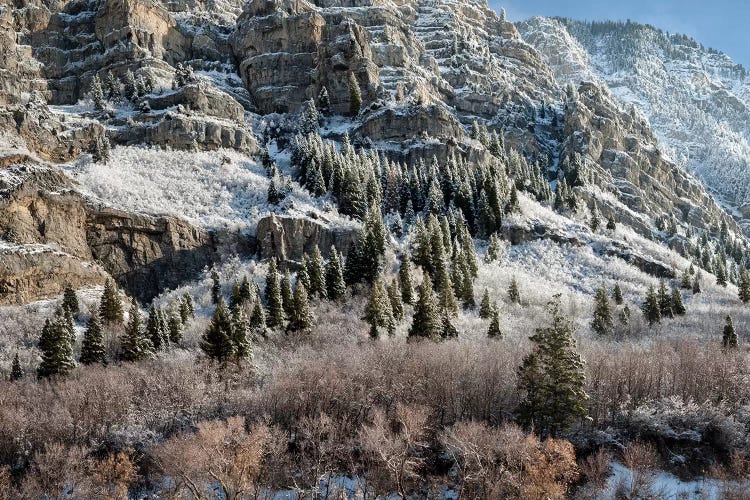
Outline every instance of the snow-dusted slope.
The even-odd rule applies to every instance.
[[[627,104],[632,104],[648,118],[658,137],[676,160],[703,179],[709,188],[726,201],[729,206],[741,207],[750,203],[750,85],[745,69],[723,53],[704,47],[686,36],[666,33],[652,27],[631,23],[602,23],[590,24],[572,21],[536,17],[518,26],[524,39],[536,47],[553,69],[561,84],[588,80],[605,81],[614,95]]]

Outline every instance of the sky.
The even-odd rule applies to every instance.
[[[747,22],[750,17],[750,0],[629,0],[625,1],[591,0],[489,0],[495,11],[504,6],[510,21],[520,21],[536,15],[568,17],[579,20],[631,20],[652,25],[665,31],[686,34],[694,38],[705,46],[721,50],[746,67],[750,69],[750,31],[747,27]]]

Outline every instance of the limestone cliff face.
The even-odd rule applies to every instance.
[[[322,253],[327,258],[332,245],[345,254],[354,243],[358,234],[356,230],[331,227],[327,221],[308,218],[297,218],[272,215],[259,221],[256,237],[259,257],[264,258],[275,257],[281,261],[301,261],[305,254],[311,254],[316,245]]]
[[[17,182],[0,190],[0,237],[7,245],[3,250],[4,271],[0,271],[0,303],[22,303],[54,295],[67,283],[78,287],[101,284],[109,274],[131,294],[142,299],[150,299],[166,288],[174,287],[199,272],[216,258],[216,249],[211,235],[177,218],[137,215],[92,204],[74,190],[74,184],[53,167],[27,165],[10,168]],[[55,287],[50,284],[56,280],[60,281]]]

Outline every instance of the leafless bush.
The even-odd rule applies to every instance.
[[[658,453],[652,444],[636,441],[631,443],[623,450],[622,455],[623,465],[629,469],[629,476],[623,480],[617,485],[616,494],[617,498],[627,499],[658,498],[658,492],[653,491],[655,473],[658,469],[660,465],[660,461]]]

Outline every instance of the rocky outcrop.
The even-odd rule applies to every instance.
[[[301,261],[304,254],[311,254],[316,245],[324,256],[328,256],[332,245],[345,254],[357,239],[358,231],[354,228],[339,228],[331,227],[327,220],[290,216],[271,215],[260,220],[257,227],[256,237],[259,257],[264,259],[274,257],[283,262],[288,261]]]
[[[217,258],[213,240],[210,234],[196,228],[184,221],[173,217],[153,217],[134,214],[107,208],[88,211],[86,223],[86,237],[92,256],[131,294],[144,300],[149,300],[165,289],[172,288],[197,275]]]
[[[67,285],[78,288],[102,285],[108,277],[107,272],[99,265],[40,245],[16,246],[4,247],[0,241],[0,305],[16,305],[53,297],[59,295]]]
[[[207,116],[212,116],[238,122],[244,122],[244,107],[228,94],[212,86],[202,83],[193,83],[182,87],[170,93],[149,96],[144,99],[152,110],[162,110],[173,107],[181,106],[193,112]]]
[[[175,217],[154,217],[132,214],[93,204],[74,191],[72,182],[55,168],[36,165],[10,167],[0,179],[13,177],[14,183],[0,181],[0,248],[8,247],[5,274],[0,277],[0,303],[25,302],[54,295],[67,283],[73,286],[99,285],[109,274],[130,294],[143,300],[149,300],[165,289],[174,287],[196,275],[217,258],[213,236]],[[50,285],[57,279],[57,286]]]
[[[421,138],[436,138],[445,140],[458,141],[465,137],[463,128],[456,118],[443,106],[434,104],[425,106],[416,105],[405,107],[387,107],[375,111],[364,118],[362,123],[355,131],[355,136],[369,139],[375,142],[380,141],[393,141],[402,142],[416,137]]]

